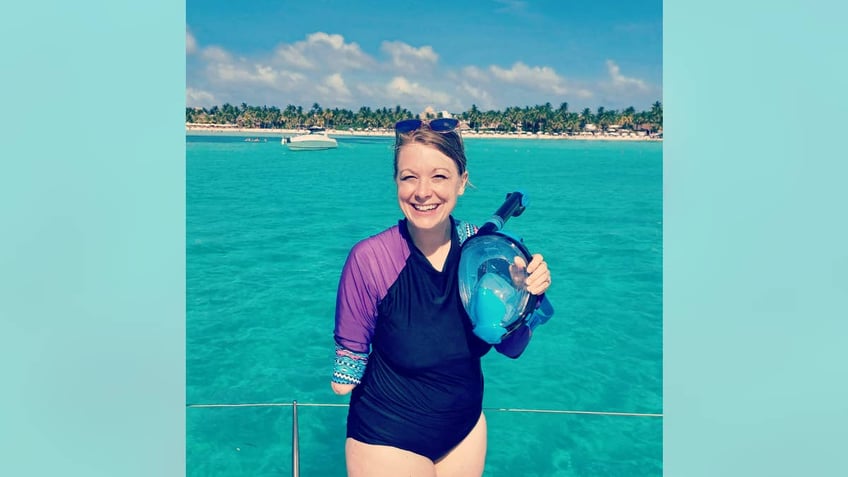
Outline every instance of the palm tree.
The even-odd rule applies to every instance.
[[[622,113],[620,117],[620,124],[624,127],[629,128],[627,129],[632,129],[634,125],[635,108],[632,106],[627,107]]]
[[[568,103],[562,102],[557,110],[553,110],[551,104],[520,107],[511,106],[502,111],[490,110],[482,113],[474,103],[468,111],[455,113],[457,117],[467,122],[469,127],[475,129],[495,129],[502,131],[572,132],[584,128],[586,124],[595,123],[603,130],[614,124],[636,129],[641,128],[654,132],[662,129],[663,115],[661,102],[656,100],[649,111],[637,112],[632,105],[620,112],[599,106],[595,115],[588,107],[580,113],[568,112]],[[186,108],[186,123],[229,124],[254,127],[271,128],[282,127],[291,128],[317,124],[335,128],[366,128],[373,127],[390,128],[399,120],[414,117],[413,113],[397,104],[394,108],[383,107],[376,110],[363,106],[356,112],[345,109],[324,109],[317,103],[313,103],[312,108],[305,113],[302,106],[288,105],[282,111],[275,106],[251,106],[243,103],[238,107],[225,103],[220,106],[215,105],[210,108]],[[433,119],[437,114],[428,113],[428,118]]]
[[[606,131],[610,125],[614,125],[617,124],[617,117],[618,115],[616,110],[606,110],[602,107],[599,107],[597,113],[596,119],[601,130],[602,131]]]
[[[657,129],[662,129],[663,119],[663,110],[661,101],[656,101],[652,106],[649,117],[652,123],[658,126]]]
[[[469,112],[468,111],[467,119],[469,127],[470,128],[476,131],[479,129],[480,125],[479,123],[481,114],[476,105],[477,104],[473,104]]]
[[[579,125],[581,129],[584,129],[586,125],[594,122],[594,119],[590,109],[587,106],[582,112],[580,116],[580,121]]]

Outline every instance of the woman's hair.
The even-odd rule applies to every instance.
[[[456,165],[460,176],[466,171],[466,165],[467,161],[462,140],[458,131],[442,132],[433,132],[425,122],[418,129],[405,133],[396,133],[396,138],[394,148],[394,175],[397,176],[398,170],[398,159],[400,148],[406,145],[416,143],[433,147],[452,159]]]

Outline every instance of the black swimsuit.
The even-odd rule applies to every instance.
[[[371,352],[361,383],[354,388],[351,398],[346,436],[365,443],[398,447],[437,460],[445,455],[465,438],[477,423],[482,412],[483,380],[480,358],[492,347],[473,334],[470,321],[460,301],[457,284],[457,268],[460,254],[459,237],[452,226],[451,248],[442,271],[437,271],[414,245],[406,230],[405,220],[399,225],[357,244],[345,267],[340,288],[339,306],[350,308],[345,313],[372,307],[351,301],[379,297],[373,307],[376,314],[371,339]],[[346,278],[360,283],[344,295]],[[337,325],[337,342],[347,327]],[[387,265],[385,253],[391,256]]]
[[[365,443],[391,446],[410,451],[436,461],[444,456],[464,439],[478,422],[482,411],[483,379],[480,358],[493,347],[476,336],[459,297],[457,272],[462,241],[474,233],[474,226],[451,219],[451,247],[442,271],[437,271],[413,243],[404,220],[390,229],[361,241],[354,246],[343,269],[337,297],[334,335],[337,349],[333,381],[344,384],[356,384],[351,396],[346,436]],[[511,358],[518,358],[530,341],[530,332],[528,326],[522,326],[493,348]]]

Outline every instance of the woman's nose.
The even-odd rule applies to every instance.
[[[426,198],[430,196],[432,190],[431,185],[429,181],[425,179],[426,180],[420,180],[417,185],[415,192],[416,196],[420,198]]]

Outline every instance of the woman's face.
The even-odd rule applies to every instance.
[[[411,226],[421,230],[431,230],[444,225],[449,221],[449,217],[456,205],[458,196],[463,195],[467,179],[467,172],[460,175],[456,164],[452,159],[433,147],[417,143],[404,145],[398,152],[396,181],[399,205],[401,210]]]

